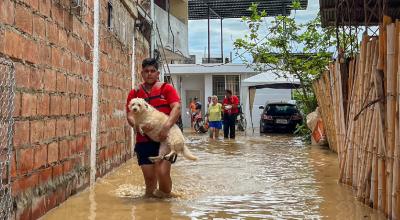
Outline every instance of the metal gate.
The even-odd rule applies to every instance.
[[[13,63],[4,59],[0,57],[0,219],[9,219],[10,217],[12,205],[11,188],[11,162],[13,129],[13,125],[14,121],[13,119],[15,87],[15,71]]]

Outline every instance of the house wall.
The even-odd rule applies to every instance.
[[[189,57],[188,44],[188,29],[187,22],[184,22],[179,19],[171,14],[169,15],[170,27],[168,24],[168,12],[160,8],[159,6],[155,5],[155,10],[156,22],[160,35],[163,40],[163,46],[170,50],[174,50],[174,52],[178,51],[178,53],[186,57]],[[171,5],[171,7],[181,7],[177,5]],[[157,42],[159,42],[159,37],[157,34]],[[187,7],[186,10],[187,12]]]
[[[71,1],[34,0],[30,1],[10,0],[0,0],[0,56],[12,60],[15,65],[16,89],[14,119],[15,117],[11,174],[12,180],[12,192],[16,207],[14,218],[21,219],[36,219],[74,194],[88,186],[89,180],[91,111],[92,107],[93,37],[93,1],[86,1],[85,9],[75,8]],[[127,94],[132,86],[131,65],[132,39],[119,28],[118,33],[107,30],[107,0],[101,0],[100,57],[99,88],[99,124],[97,142],[97,156],[96,161],[97,177],[102,176],[131,157],[130,129],[125,120],[124,109]],[[136,67],[140,66],[142,58],[147,57],[148,42],[137,32]],[[135,24],[132,16],[117,0],[112,6],[122,12],[116,16],[125,21],[127,26]],[[127,27],[126,31],[133,30]]]
[[[189,90],[199,90],[200,92],[200,98],[199,96],[200,101],[203,105],[203,115],[205,112],[206,105],[204,104],[206,100],[205,95],[204,97],[205,83],[204,76],[200,75],[194,76],[183,76],[185,75],[181,76],[173,77],[176,81],[175,85],[181,85],[181,87],[178,86],[177,89],[180,94],[182,102],[182,118],[184,127],[190,127],[190,118],[187,114],[188,110],[188,103],[186,103],[186,91]],[[181,77],[181,83],[179,83],[179,77]]]

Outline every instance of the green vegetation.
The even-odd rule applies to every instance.
[[[246,35],[241,39],[237,39],[234,44],[237,53],[241,58],[243,62],[259,70],[274,70],[279,77],[291,78],[295,78],[299,80],[301,87],[294,92],[294,97],[297,101],[302,112],[306,115],[315,110],[317,103],[312,87],[312,81],[320,76],[320,75],[326,68],[333,55],[330,51],[334,50],[336,44],[334,28],[321,28],[321,22],[319,16],[312,20],[305,23],[300,23],[296,21],[295,16],[276,16],[269,22],[265,19],[266,11],[259,12],[257,8],[257,4],[253,4],[249,9],[252,13],[250,17],[243,17],[242,20],[248,27],[250,33]],[[251,64],[243,54],[239,54],[239,50],[246,50],[254,58]],[[297,129],[299,133],[308,136],[308,129],[305,127]],[[292,3],[293,9],[298,9],[300,4],[297,0]],[[263,23],[267,26],[265,31]]]

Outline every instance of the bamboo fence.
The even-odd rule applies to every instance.
[[[390,18],[385,17],[379,31],[379,37],[363,36],[360,48],[360,53],[352,59],[346,60],[342,58],[335,61],[329,67],[313,85],[321,111],[330,147],[334,151],[338,153],[340,170],[339,181],[353,187],[357,199],[372,207],[383,211],[389,218],[400,219],[400,198],[399,194],[400,188],[399,179],[400,159],[400,134],[399,130],[400,88],[400,21],[392,22]]]

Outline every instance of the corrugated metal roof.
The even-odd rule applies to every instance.
[[[364,0],[319,0],[320,6],[320,10],[322,26],[335,26],[336,18],[336,14],[338,15],[338,25],[341,26],[353,25],[356,26],[361,26],[365,24]],[[378,0],[376,1],[369,1],[369,8],[374,12],[368,11],[367,13],[367,17],[370,18],[368,25],[375,25],[379,24],[380,19],[380,10],[383,10],[375,7],[378,1],[385,2],[387,3],[386,8],[386,14],[394,19],[400,18],[400,0]],[[338,5],[338,13],[336,13],[336,4]]]
[[[289,15],[291,8],[292,0],[189,0],[189,20],[208,19],[208,4],[212,10],[210,13],[210,18],[219,18],[219,16],[223,18],[240,18],[244,16],[249,16],[252,14],[248,9],[252,3],[259,3],[258,8],[261,10],[266,10],[268,16],[285,15]],[[300,0],[301,8],[303,9],[307,8],[308,0]]]

